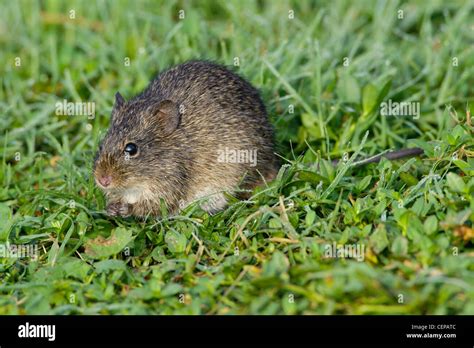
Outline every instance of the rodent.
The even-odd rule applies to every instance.
[[[223,66],[207,61],[189,61],[159,74],[144,91],[127,102],[117,91],[112,113],[111,125],[99,147],[94,163],[94,174],[97,185],[104,191],[107,199],[107,211],[108,215],[135,216],[160,215],[160,199],[165,202],[170,213],[175,213],[195,200],[201,200],[201,207],[209,213],[217,212],[226,206],[227,200],[225,193],[234,194],[238,188],[250,189],[274,178],[279,170],[279,161],[274,152],[274,133],[259,92],[243,78]],[[256,160],[249,161],[253,154]]]
[[[225,67],[212,62],[195,60],[178,65],[159,74],[144,91],[127,102],[117,91],[112,113],[111,125],[99,147],[94,163],[94,174],[96,183],[105,193],[107,200],[107,214],[114,216],[159,216],[161,211],[161,199],[165,203],[170,213],[175,214],[182,208],[199,199],[202,209],[212,214],[224,208],[227,203],[226,194],[238,194],[238,189],[251,189],[275,178],[280,166],[279,161],[274,151],[274,131],[268,119],[266,109],[258,91],[243,78]],[[422,149],[415,148],[396,151],[362,160],[359,165],[378,162],[383,156],[391,160],[422,154]],[[232,154],[247,154],[242,162],[237,156],[232,161]],[[250,161],[253,153],[255,161]],[[231,157],[221,156],[228,153]]]

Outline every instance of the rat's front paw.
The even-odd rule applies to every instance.
[[[131,215],[132,207],[132,205],[125,203],[118,202],[114,202],[109,204],[106,208],[107,214],[111,216],[118,216],[127,217]]]

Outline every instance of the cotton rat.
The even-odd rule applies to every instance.
[[[160,215],[160,200],[164,201],[172,214],[194,201],[199,200],[202,208],[212,214],[226,206],[226,192],[232,194],[239,188],[250,189],[274,178],[280,166],[274,152],[274,138],[265,107],[257,90],[241,77],[220,65],[205,61],[189,61],[159,74],[142,93],[127,101],[117,92],[110,127],[100,146],[94,164],[94,174],[97,185],[104,191],[107,199],[107,211],[109,215],[134,216]]]
[[[250,189],[274,178],[279,168],[279,162],[274,153],[274,138],[265,107],[257,90],[241,77],[220,65],[205,61],[189,61],[159,74],[143,92],[127,102],[118,92],[112,112],[111,125],[99,148],[94,164],[94,173],[97,185],[105,192],[108,201],[107,210],[109,215],[134,216],[160,215],[161,200],[167,205],[169,212],[175,213],[193,201],[199,200],[202,208],[211,214],[227,206],[226,193],[235,194],[238,188]],[[363,165],[380,161],[382,157],[392,160],[423,154],[423,149],[413,148],[386,153],[359,161],[354,165]]]

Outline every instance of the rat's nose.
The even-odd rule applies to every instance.
[[[99,183],[104,187],[105,187],[109,186],[112,181],[112,177],[110,175],[106,175],[104,176],[100,176],[98,179]]]

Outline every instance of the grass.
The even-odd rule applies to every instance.
[[[0,314],[474,314],[473,222],[474,218],[474,138],[470,107],[474,100],[474,10],[472,2],[416,1],[327,1],[246,1],[159,2],[127,1],[33,1],[3,2],[0,6],[0,111],[2,118],[0,125],[0,240],[1,244],[38,246],[38,259],[0,257]],[[278,151],[285,164],[275,181],[255,191],[250,201],[233,200],[226,210],[210,217],[194,204],[178,216],[142,221],[105,216],[103,195],[94,185],[91,168],[98,142],[106,130],[115,92],[120,91],[127,99],[142,90],[159,70],[192,58],[207,58],[232,66],[237,56],[240,65],[235,68],[261,90],[277,133]],[[426,154],[419,158],[354,167],[357,158],[408,146],[421,146]],[[380,115],[380,103],[386,100],[419,102],[420,117],[385,117]],[[55,115],[55,103],[62,100],[95,102],[96,117]],[[332,244],[364,247],[363,259],[324,257]],[[335,169],[328,161],[345,158]]]

